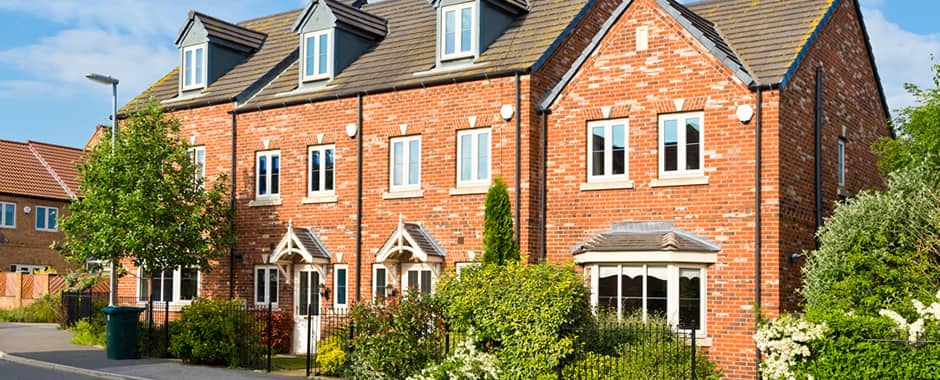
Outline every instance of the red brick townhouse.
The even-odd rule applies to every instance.
[[[62,256],[49,248],[54,241],[63,241],[63,235],[58,229],[59,216],[79,191],[79,182],[77,178],[77,168],[83,153],[82,149],[68,147],[32,141],[20,142],[0,140],[0,271],[29,273],[51,269],[63,274],[76,266],[66,262]]]
[[[485,192],[492,179],[501,175],[509,184],[520,245],[531,261],[574,262],[587,274],[594,304],[616,313],[662,313],[681,329],[696,328],[730,378],[754,377],[754,303],[769,315],[798,308],[799,258],[790,254],[814,248],[813,232],[838,198],[881,183],[868,144],[887,134],[887,111],[856,0],[706,0],[685,5],[671,0],[387,0],[383,2],[316,0],[304,8],[234,24],[191,11],[177,38],[180,65],[125,108],[125,113],[151,97],[184,123],[182,133],[210,181],[225,173],[232,182],[237,243],[210,274],[187,269],[154,273],[136,268],[120,283],[123,295],[146,298],[148,291],[177,307],[198,296],[243,298],[300,314],[311,305],[320,309],[341,309],[356,301],[409,288],[432,292],[441,271],[479,261]]]

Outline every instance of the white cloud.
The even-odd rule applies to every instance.
[[[863,7],[863,11],[877,64],[889,105],[892,110],[914,104],[914,98],[907,93],[904,88],[904,83],[912,83],[924,86],[933,86],[932,81],[933,77],[931,55],[940,55],[940,35],[934,34],[918,34],[905,30],[901,26],[886,19],[881,10]],[[862,3],[876,5],[881,4],[884,0],[870,0]]]
[[[68,29],[50,37],[43,38],[34,44],[0,51],[0,63],[13,66],[30,75],[31,79],[7,82],[3,87],[5,91],[16,90],[33,93],[44,92],[54,88],[59,95],[69,95],[94,85],[85,79],[84,75],[91,72],[110,74],[121,80],[122,99],[129,99],[132,94],[138,93],[173,67],[178,53],[172,45],[160,44],[149,44],[143,39],[107,32],[97,29]]]

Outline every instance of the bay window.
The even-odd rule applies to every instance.
[[[595,279],[592,283],[593,302],[599,311],[613,313],[619,318],[638,316],[645,320],[651,317],[660,317],[682,330],[695,329],[704,333],[705,319],[705,269],[692,265],[662,264],[634,264],[602,264],[594,267]]]
[[[154,302],[190,302],[198,296],[199,280],[199,271],[195,268],[181,268],[181,269],[157,271],[152,271],[138,270],[138,300],[142,302],[147,302],[151,296]]]

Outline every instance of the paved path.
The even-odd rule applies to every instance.
[[[94,380],[98,378],[69,372],[59,371],[38,367],[20,364],[12,362],[0,360],[0,377],[6,380],[33,380],[37,379],[52,380]]]
[[[250,371],[183,364],[177,360],[155,359],[121,360],[109,360],[101,348],[70,344],[71,334],[65,331],[58,330],[56,324],[18,324],[0,323],[0,351],[13,358],[4,358],[19,364],[29,363],[63,370],[63,366],[87,370],[84,374],[99,377],[107,377],[110,373],[112,378],[128,378],[197,380],[218,379],[248,380],[253,379],[297,379],[288,377]],[[17,357],[27,359],[16,362]]]

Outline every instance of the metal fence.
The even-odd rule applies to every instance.
[[[109,299],[109,293],[95,292],[91,289],[84,291],[63,291],[61,294],[62,300],[61,304],[62,312],[62,321],[65,327],[70,327],[80,320],[86,318],[92,318],[101,314],[101,308],[108,305]]]

